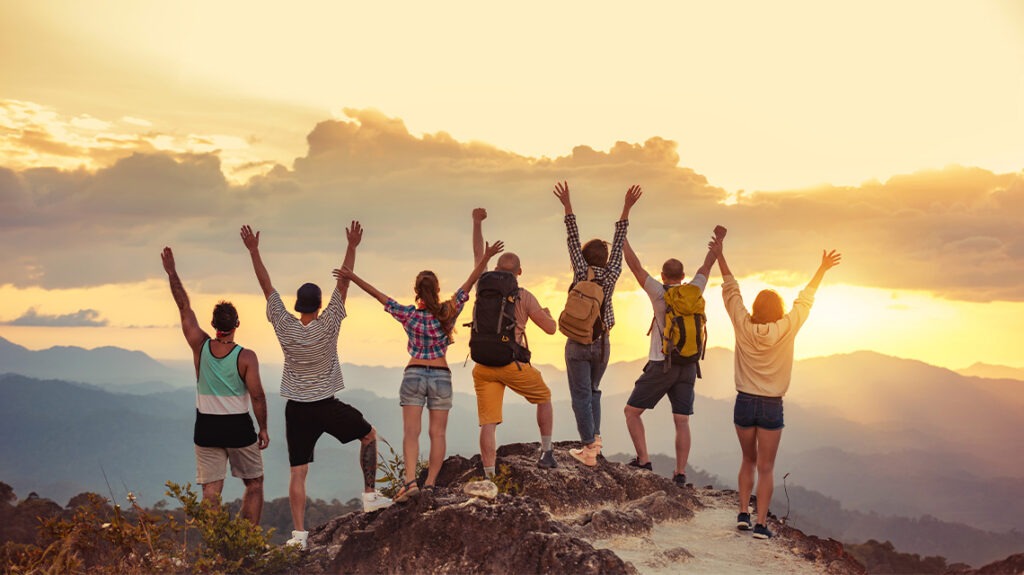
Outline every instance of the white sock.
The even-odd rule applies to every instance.
[[[542,451],[552,451],[552,436],[548,435],[542,435],[541,437]]]

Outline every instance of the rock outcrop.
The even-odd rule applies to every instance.
[[[579,465],[566,453],[571,444],[555,445],[559,467],[547,471],[536,468],[537,444],[514,444],[499,448],[499,469],[506,470],[495,481],[503,492],[491,501],[463,493],[465,483],[482,477],[479,458],[450,457],[446,461],[434,490],[424,490],[412,501],[368,514],[352,513],[334,519],[311,532],[303,571],[314,573],[638,573],[656,565],[663,567],[682,564],[702,555],[695,546],[652,549],[650,561],[637,565],[620,557],[605,543],[610,540],[645,540],[658,525],[685,524],[717,497],[728,498],[722,493],[677,486],[666,478],[621,464],[601,461],[595,469]],[[843,551],[841,544],[804,535],[798,531],[776,524],[779,543],[817,571],[840,574],[864,573],[863,568]]]

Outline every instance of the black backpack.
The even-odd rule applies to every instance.
[[[531,353],[527,348],[518,344],[515,335],[516,322],[514,311],[516,303],[519,299],[519,290],[516,276],[512,272],[498,271],[490,271],[482,274],[477,283],[472,322],[466,325],[472,327],[469,344],[471,358],[478,364],[494,367],[502,367],[515,361],[529,364]]]

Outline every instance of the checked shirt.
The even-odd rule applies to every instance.
[[[384,309],[402,324],[408,336],[408,352],[415,359],[434,359],[444,357],[448,346],[452,343],[441,324],[428,309],[420,309],[414,305],[403,306],[389,297]],[[467,293],[460,288],[453,296],[456,307],[456,311],[452,321],[459,315],[469,298]]]
[[[611,329],[615,322],[612,298],[616,283],[622,271],[622,247],[626,237],[628,225],[628,220],[620,220],[615,223],[615,230],[607,267],[593,267],[595,279],[602,285],[604,296],[601,313],[606,332]],[[583,256],[575,215],[570,214],[565,216],[568,249],[574,275],[573,284],[587,279],[587,273],[590,268]]]

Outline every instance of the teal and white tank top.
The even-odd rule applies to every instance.
[[[249,413],[250,399],[244,381],[239,373],[238,362],[242,346],[236,345],[224,358],[218,358],[213,355],[210,345],[211,339],[206,339],[201,350],[197,383],[197,410],[202,414],[223,415]]]

